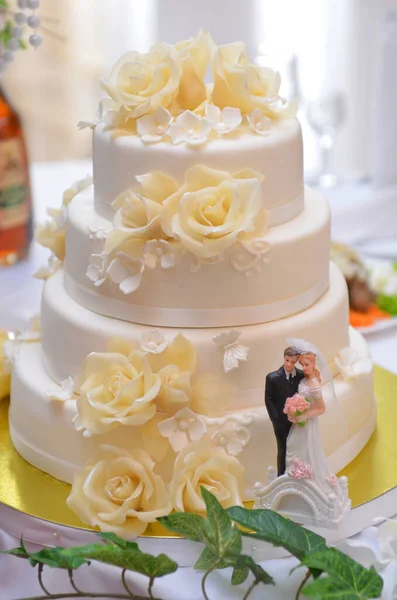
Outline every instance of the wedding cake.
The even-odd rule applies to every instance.
[[[376,417],[372,369],[365,340],[348,326],[348,297],[344,277],[330,261],[330,210],[322,194],[304,187],[302,139],[295,104],[279,97],[279,74],[249,62],[243,42],[217,47],[207,32],[199,32],[196,37],[173,45],[160,43],[147,53],[127,52],[101,83],[106,94],[95,121],[79,124],[93,129],[93,176],[78,182],[64,193],[62,207],[49,210],[49,220],[37,229],[37,240],[52,251],[48,264],[36,274],[45,279],[41,310],[41,331],[20,335],[13,345],[14,362],[10,413],[10,434],[15,448],[28,462],[56,478],[73,484],[68,504],[86,524],[128,535],[140,534],[158,516],[177,510],[203,512],[200,485],[209,486],[225,507],[253,498],[255,482],[264,478],[268,465],[275,464],[276,447],[273,429],[264,404],[264,377],[281,366],[287,338],[304,338],[320,348],[333,378],[340,411],[328,410],[320,420],[324,448],[335,473],[357,456],[375,429]],[[338,436],[340,413],[348,425],[347,439]],[[204,75],[211,66],[213,84],[204,84]]]

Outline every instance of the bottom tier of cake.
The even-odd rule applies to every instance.
[[[61,394],[61,389],[47,374],[42,364],[40,343],[24,343],[16,358],[13,374],[10,414],[10,431],[12,442],[17,450],[29,463],[59,479],[68,482],[72,482],[74,472],[82,468],[101,444],[108,444],[128,450],[138,447],[145,448],[156,462],[156,471],[167,481],[171,480],[176,456],[168,441],[159,434],[157,423],[169,416],[158,413],[147,427],[121,426],[103,435],[84,436],[74,427],[73,420],[76,414],[75,400],[61,401],[54,400],[50,397]],[[341,413],[330,407],[320,419],[322,438],[332,468],[336,473],[352,460],[366,444],[376,426],[376,404],[373,392],[373,373],[368,373],[346,381],[339,376],[335,378],[335,388],[341,410],[348,429],[347,439],[342,440],[339,435]],[[264,405],[251,408],[226,412],[221,417],[213,418],[201,415],[207,430],[207,436],[214,445],[227,442],[227,436],[221,440],[220,432],[228,424],[233,424],[244,433],[236,442],[241,445],[239,457],[245,471],[245,494],[247,500],[252,499],[255,481],[265,481],[267,466],[275,464],[276,448],[274,433]],[[350,330],[350,346],[362,357],[368,357],[368,350],[365,342],[357,332]]]

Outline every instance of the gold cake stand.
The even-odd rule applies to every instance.
[[[379,367],[375,367],[375,391],[378,401],[378,410],[377,427],[369,442],[362,451],[339,475],[346,475],[349,480],[349,492],[353,508],[358,508],[386,495],[397,486],[397,437],[396,433],[397,413],[397,376]],[[79,529],[89,530],[68,507],[65,501],[70,492],[70,485],[59,481],[33,467],[22,458],[13,447],[9,436],[8,421],[8,400],[0,402],[0,502],[27,515],[62,525]],[[168,532],[158,523],[149,525],[144,537],[176,538]],[[397,504],[393,513],[397,512]]]

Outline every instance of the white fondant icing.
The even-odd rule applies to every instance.
[[[335,266],[331,265],[330,288],[316,304],[304,311],[286,319],[241,328],[241,338],[249,349],[249,360],[240,363],[239,367],[225,375],[219,349],[212,338],[220,334],[227,334],[231,329],[211,328],[194,328],[184,329],[183,333],[193,344],[198,354],[197,375],[213,375],[224,378],[239,390],[241,404],[232,404],[229,408],[260,405],[263,401],[263,387],[265,375],[280,366],[287,338],[291,336],[309,339],[322,348],[327,361],[335,373],[333,361],[340,349],[348,345],[348,303],[344,278]],[[50,375],[58,381],[77,374],[85,357],[92,351],[105,352],[108,342],[112,337],[138,341],[152,328],[103,316],[86,309],[70,298],[63,288],[63,273],[61,269],[45,283],[42,304],[42,343],[45,365]],[[166,340],[171,341],[181,331],[177,328],[163,327],[159,329]]]
[[[155,325],[169,325],[185,327],[232,326],[280,319],[304,309],[314,303],[323,294],[327,287],[329,252],[329,208],[325,199],[311,190],[307,190],[305,198],[305,209],[300,215],[288,223],[269,229],[263,242],[269,246],[269,252],[263,256],[268,261],[259,272],[254,272],[247,277],[233,268],[230,259],[239,257],[244,252],[250,260],[256,260],[256,255],[252,256],[239,244],[225,252],[223,261],[212,264],[202,264],[199,272],[191,272],[191,257],[176,250],[175,255],[175,267],[171,269],[145,269],[138,289],[126,297],[113,282],[105,281],[98,289],[85,276],[91,253],[91,244],[87,228],[108,229],[110,222],[94,212],[92,190],[81,193],[68,207],[66,254],[65,266],[67,291],[81,304],[99,313],[127,320]]]

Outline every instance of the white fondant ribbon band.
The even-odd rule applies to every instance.
[[[328,289],[329,281],[328,270],[323,278],[312,287],[296,296],[265,305],[209,309],[161,308],[163,307],[137,305],[114,298],[105,297],[89,289],[74,281],[66,271],[65,275],[65,289],[72,298],[88,309],[97,313],[138,324],[157,326],[192,328],[219,327],[232,327],[257,324],[269,322],[284,318],[303,311],[313,305]]]
[[[290,221],[296,217],[303,211],[304,207],[304,193],[298,197],[284,205],[280,206],[270,209],[269,220],[269,227],[276,226],[286,223]]]

